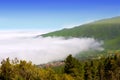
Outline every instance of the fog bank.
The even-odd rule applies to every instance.
[[[99,42],[92,38],[75,38],[65,39],[62,37],[49,37],[43,38],[45,37],[34,38],[33,36],[34,36],[32,32],[28,33],[23,32],[25,34],[16,32],[12,33],[6,32],[2,34],[0,34],[0,61],[5,58],[10,57],[12,59],[16,57],[19,59],[23,59],[28,61],[32,61],[35,64],[39,64],[46,63],[51,61],[64,59],[64,58],[70,54],[75,55],[80,52],[90,50],[90,49],[95,50],[103,50],[102,46],[101,48],[102,42]],[[36,35],[38,34],[37,32]],[[30,36],[31,34],[32,36]]]

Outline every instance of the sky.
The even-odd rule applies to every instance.
[[[108,18],[116,16],[120,16],[120,0],[0,0],[0,30],[20,30],[20,29],[24,30],[28,29],[31,30],[35,29],[33,30],[55,30],[59,29],[72,27],[96,20],[102,19],[104,18]]]

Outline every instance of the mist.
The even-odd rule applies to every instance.
[[[0,32],[0,62],[3,59],[8,58],[12,59],[16,58],[29,61],[32,61],[33,64],[40,64],[47,63],[53,61],[62,60],[68,56],[70,54],[72,54],[74,56],[79,53],[83,51],[86,51],[91,49],[94,50],[103,50],[103,48],[101,47],[103,43],[98,41],[93,38],[72,38],[66,39],[62,37],[42,37],[34,38],[37,34],[38,36],[38,32],[20,32],[14,31],[16,32],[11,32],[5,31],[7,32]]]

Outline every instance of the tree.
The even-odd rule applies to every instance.
[[[97,67],[98,71],[97,74],[98,72],[98,79],[100,80],[104,80],[104,67],[103,62],[99,62],[98,69]]]
[[[89,66],[88,62],[85,62],[84,71],[85,69],[84,76],[84,80],[92,80],[91,69],[90,64]]]
[[[84,75],[83,68],[83,67],[80,63],[80,61],[73,57],[71,56],[73,55],[70,55],[66,58],[65,63],[64,72],[68,74],[69,74],[76,79],[78,79],[82,80],[83,78],[83,73]]]
[[[13,69],[13,67],[10,62],[9,58],[7,58],[7,59],[2,61],[1,64],[2,64],[1,67],[1,75],[0,75],[2,80],[11,80],[16,76],[14,75],[15,73]]]

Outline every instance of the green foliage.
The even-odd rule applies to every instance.
[[[61,73],[57,72],[55,68],[41,68],[37,67],[30,62],[25,62],[27,61],[21,60],[19,61],[18,59],[12,60],[11,61],[8,57],[7,59],[2,61],[1,63],[0,72],[0,80],[120,80],[120,55],[119,51],[115,51],[117,52],[112,52],[112,54],[108,54],[110,55],[106,57],[102,57],[98,59],[92,59],[81,61],[75,58],[70,55],[65,59],[65,64],[60,70],[64,69],[64,72]],[[56,68],[60,68],[62,67],[58,67]]]
[[[59,74],[63,74],[64,72],[64,65],[60,65],[62,66],[57,66],[53,67],[55,66],[51,67],[55,72]]]
[[[2,64],[1,69],[1,79],[6,80],[11,80],[15,77],[14,74],[13,65],[10,64],[10,61],[8,57],[5,62],[5,60],[4,60],[0,63]]]
[[[120,44],[119,46],[120,40],[120,24],[119,20],[120,22],[120,17],[113,17],[115,18],[105,19],[101,20],[86,24],[74,27],[75,28],[65,29],[53,32],[46,34],[41,35],[45,37],[50,36],[61,36],[69,38],[70,37],[78,37],[76,38],[83,37],[90,37],[94,38],[98,40],[103,40],[105,43],[104,48],[109,49],[120,49]]]

